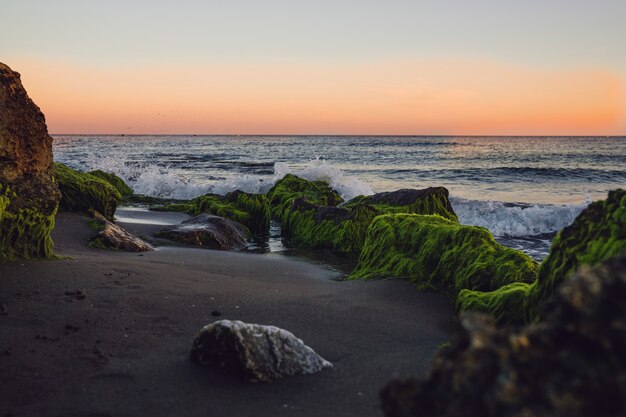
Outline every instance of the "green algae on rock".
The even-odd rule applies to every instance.
[[[4,64],[0,63],[0,261],[9,260],[19,257],[28,258],[38,257],[49,258],[54,257],[52,240],[50,234],[54,226],[54,220],[60,196],[59,190],[53,178],[52,161],[52,139],[48,133],[44,115],[30,98],[22,85],[19,73],[13,71]]]
[[[328,184],[322,181],[311,181],[303,179],[291,174],[287,174],[286,176],[276,182],[267,194],[271,208],[272,215],[282,221],[291,209],[293,202],[298,198],[302,199],[311,204],[322,206],[336,206],[343,202],[341,196]]]
[[[204,213],[211,214],[238,222],[246,226],[254,235],[266,235],[269,233],[270,219],[270,209],[267,196],[260,194],[250,194],[238,190],[230,193],[223,196],[215,194],[208,194],[200,196],[188,201],[174,203],[162,206],[152,207],[151,209],[157,211],[175,211],[186,212],[192,215],[198,215]]]
[[[273,203],[274,213],[281,221],[282,233],[290,245],[311,248],[326,248],[340,254],[358,256],[364,244],[368,227],[375,217],[382,214],[393,213],[439,214],[443,217],[456,221],[457,219],[448,199],[448,190],[442,187],[435,187],[422,190],[403,189],[392,192],[376,194],[372,196],[359,196],[339,207],[335,207],[341,197],[325,183],[308,181],[292,176],[288,176],[276,185],[268,194]]]
[[[458,217],[454,211],[449,200],[449,193],[447,189],[443,187],[431,187],[424,189],[401,189],[396,191],[379,193],[369,196],[360,196],[353,199],[342,206],[348,208],[362,204],[366,204],[371,206],[382,213],[393,213],[434,214],[439,215],[450,220],[458,221]]]
[[[450,347],[436,354],[429,374],[423,379],[394,380],[381,391],[381,408],[388,417],[414,416],[451,417],[541,416],[582,417],[595,416],[614,417],[623,416],[626,409],[626,333],[626,252],[592,268],[584,266],[580,268],[555,289],[552,299],[545,307],[543,321],[520,327],[497,328],[495,321],[489,316],[473,313],[461,314],[461,333],[452,340]]]
[[[115,187],[122,197],[129,197],[134,193],[132,188],[126,184],[123,179],[113,173],[105,172],[101,170],[94,170],[87,173],[94,176],[95,176],[107,182],[114,187]]]
[[[490,292],[464,291],[459,294],[457,308],[462,311],[475,310],[490,313],[501,323],[510,323],[529,322],[539,319],[539,305],[551,299],[556,287],[562,283],[581,265],[595,265],[626,251],[626,191],[622,190],[609,191],[607,200],[594,202],[581,213],[570,226],[566,227],[555,237],[549,254],[541,264],[537,280],[530,285],[522,284],[500,288]]]
[[[117,206],[121,201],[121,196],[117,189],[107,181],[88,173],[81,173],[59,163],[55,163],[54,168],[55,174],[62,196],[60,203],[60,208],[69,211],[81,211],[89,214],[92,209],[99,212],[112,221]]]
[[[349,279],[396,278],[403,278],[419,284],[423,288],[443,289],[455,294],[464,289],[488,291],[513,282],[531,282],[536,278],[538,263],[522,252],[498,244],[487,229],[474,226],[465,226],[437,215],[395,214],[377,216],[368,229],[365,243],[356,268],[350,275]]]

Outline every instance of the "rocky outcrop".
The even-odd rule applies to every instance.
[[[436,215],[398,214],[388,214],[376,217],[368,229],[364,246],[355,269],[349,279],[396,278],[407,279],[425,288],[441,289],[455,294],[464,289],[488,291],[513,282],[531,282],[537,277],[538,263],[522,252],[500,245],[486,228],[463,225]]]
[[[162,231],[157,234],[158,237],[162,237],[186,244],[206,247],[211,249],[240,251],[247,249],[247,240],[250,235],[250,231],[243,225],[237,222],[217,216],[206,214],[200,214],[176,226]]]
[[[465,290],[459,294],[458,307],[460,311],[468,310],[485,312],[491,314],[501,323],[515,323],[530,322],[539,319],[541,304],[550,300],[556,289],[581,265],[596,265],[626,250],[626,190],[609,191],[608,199],[594,202],[579,215],[571,225],[564,228],[554,239],[549,254],[541,265],[537,280],[531,284],[513,283],[489,292]]]
[[[368,228],[376,216],[389,213],[435,214],[457,222],[457,217],[452,208],[448,198],[448,190],[442,187],[434,187],[421,190],[405,189],[387,193],[381,193],[370,196],[359,196],[339,206],[342,200],[338,193],[324,182],[305,180],[292,175],[287,175],[277,183],[268,193],[274,216],[281,221],[281,232],[288,245],[318,249],[330,249],[339,254],[357,257],[363,248]]]
[[[431,373],[425,380],[392,381],[381,393],[383,411],[387,417],[419,416],[456,417],[536,416],[581,417],[596,416],[611,417],[623,416],[626,409],[626,289],[626,253],[594,269],[585,267],[565,281],[546,308],[544,321],[516,330],[498,329],[491,317],[474,313],[462,315],[462,336],[450,347],[440,352],[434,361]]]
[[[107,181],[88,173],[82,173],[74,170],[60,163],[54,163],[55,176],[62,194],[60,204],[60,208],[67,211],[78,211],[86,213],[90,213],[94,211],[101,213],[108,219],[113,220],[115,211],[118,205],[121,201],[121,196],[117,189]]]
[[[94,219],[91,227],[98,229],[97,234],[89,241],[89,246],[96,248],[109,249],[113,249],[131,252],[138,252],[153,251],[154,249],[150,244],[139,238],[133,235],[121,227],[107,220],[104,216],[97,212],[93,212]]]
[[[194,341],[191,353],[191,359],[203,365],[215,368],[226,373],[236,375],[252,382],[267,382],[287,376],[299,374],[312,374],[333,366],[291,333],[285,330],[272,326],[245,323],[238,321],[221,320],[208,325],[201,329]]]
[[[458,221],[458,217],[454,211],[449,200],[449,191],[443,187],[430,187],[425,189],[402,189],[390,192],[385,192],[379,193],[369,196],[359,196],[348,202],[343,206],[350,207],[359,204],[367,204],[377,209],[382,213],[398,213],[421,214],[427,215],[435,214],[450,220]]]
[[[195,215],[206,213],[226,218],[240,223],[247,227],[254,235],[266,235],[269,233],[270,221],[270,209],[267,196],[260,194],[254,194],[246,193],[238,190],[225,195],[209,194],[200,196],[188,201],[176,202],[150,208],[156,211],[180,211]]]
[[[19,74],[0,62],[0,260],[18,257],[53,257],[53,245],[50,234],[54,226],[54,220],[60,196],[59,190],[53,179],[52,162],[52,139],[48,134],[44,115],[28,96],[22,85]]]

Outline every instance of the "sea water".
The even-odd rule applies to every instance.
[[[403,188],[423,188],[431,186],[444,186],[450,190],[452,205],[462,223],[487,227],[503,244],[525,251],[539,260],[546,256],[555,233],[572,222],[591,201],[605,198],[609,189],[626,188],[626,137],[473,137],[289,136],[117,136],[78,135],[74,136],[53,136],[54,159],[78,170],[100,169],[115,173],[128,182],[136,192],[153,196],[187,199],[210,192],[222,194],[238,189],[248,192],[266,192],[276,180],[290,173],[312,180],[323,180],[331,184],[345,199]]]

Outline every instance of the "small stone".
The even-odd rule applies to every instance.
[[[216,310],[215,310],[211,312],[211,316],[215,317],[219,317],[223,314],[222,313]]]

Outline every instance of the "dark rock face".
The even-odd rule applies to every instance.
[[[546,309],[544,321],[515,331],[497,328],[493,320],[486,315],[470,314],[462,315],[462,337],[454,345],[440,353],[434,362],[432,371],[425,381],[409,380],[392,382],[381,392],[382,406],[385,416],[465,416],[469,417],[512,416],[557,416],[561,417],[623,416],[626,409],[626,286],[626,253],[593,269],[584,266],[562,285]]]
[[[164,230],[157,235],[163,237],[179,242],[192,245],[208,247],[213,249],[241,251],[247,249],[247,240],[250,235],[250,231],[243,225],[234,221],[220,217],[208,214],[200,214],[172,228]]]
[[[52,139],[48,134],[44,115],[28,96],[22,85],[19,73],[13,71],[4,64],[0,63],[0,259],[10,259],[14,257],[53,257],[53,247],[50,233],[54,226],[54,218],[60,197],[59,191],[53,179],[52,160]]]
[[[234,374],[251,382],[267,382],[290,375],[315,373],[333,366],[318,355],[290,332],[276,327],[245,323],[238,321],[221,320],[208,325],[201,329],[194,341],[191,353],[191,359],[203,365],[209,366],[230,374]]]
[[[133,235],[121,227],[107,220],[104,216],[97,212],[93,212],[94,219],[99,225],[101,229],[90,242],[90,246],[98,248],[108,248],[132,252],[139,252],[152,251],[155,249],[152,246],[143,240]]]

